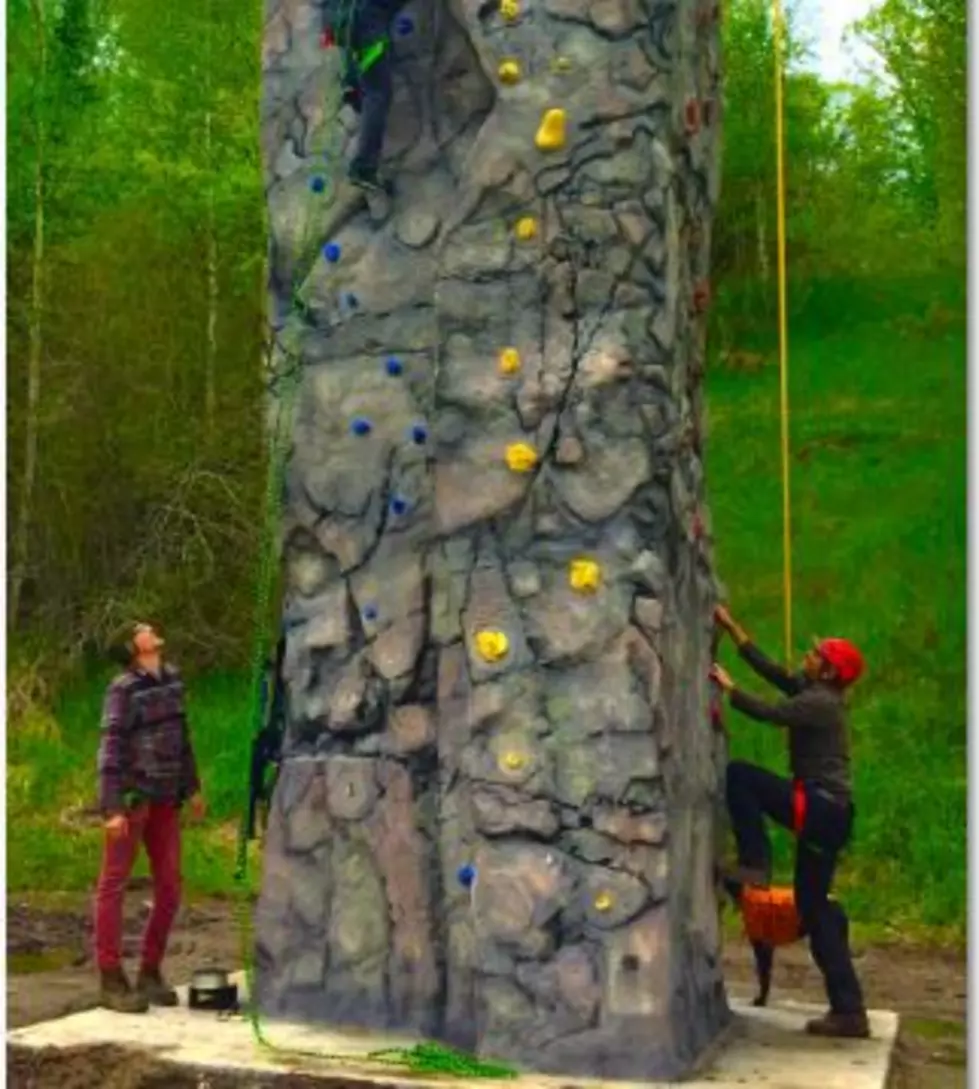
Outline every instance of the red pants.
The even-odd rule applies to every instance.
[[[127,835],[105,835],[103,858],[96,894],[94,923],[96,960],[99,971],[115,970],[121,963],[124,897],[141,842],[145,846],[150,864],[154,890],[153,905],[143,939],[141,968],[158,969],[163,959],[169,934],[179,906],[181,889],[180,868],[180,828],[179,807],[172,803],[147,803],[129,813],[129,826]]]

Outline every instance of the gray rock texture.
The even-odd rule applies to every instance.
[[[685,1074],[727,1023],[714,879],[723,741],[710,727],[706,693],[714,587],[701,458],[701,389],[711,213],[717,197],[717,11],[713,4],[640,0],[411,0],[394,39],[396,92],[384,163],[397,188],[391,207],[377,211],[341,179],[357,122],[338,110],[338,55],[318,47],[318,14],[307,0],[268,0],[264,52],[263,155],[271,231],[270,280],[276,367],[290,360],[302,366],[283,510],[289,718],[286,753],[270,816],[257,921],[258,992],[265,1015],[411,1031],[549,1073],[651,1079]],[[542,148],[534,141],[547,111],[564,110],[564,143]],[[457,875],[468,865],[477,877],[467,889]]]

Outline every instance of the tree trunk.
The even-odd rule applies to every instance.
[[[574,22],[535,12],[535,22],[485,26],[470,4],[461,25],[438,3],[433,14],[419,6],[411,46],[429,76],[434,113],[399,84],[386,149],[398,174],[394,216],[371,221],[358,196],[342,192],[324,220],[322,242],[338,242],[337,261],[320,259],[301,290],[313,328],[293,323],[305,366],[286,498],[287,742],[266,840],[263,887],[257,914],[258,997],[266,1015],[413,1031],[553,1074],[643,1079],[677,1077],[689,1070],[727,1021],[713,876],[723,748],[709,723],[707,678],[714,592],[699,455],[699,379],[703,368],[710,220],[717,195],[717,135],[710,123],[690,128],[690,98],[716,98],[717,30],[711,7],[655,6],[650,21]],[[282,28],[288,9],[269,11],[266,160],[272,235],[272,283],[281,296],[306,179],[302,171],[276,178],[282,139],[323,123],[300,90],[308,77]],[[496,87],[500,33],[509,57],[551,56],[551,65],[523,72],[530,87],[517,96]],[[567,109],[566,143],[535,148],[541,105]],[[577,68],[554,50],[568,33],[574,38]],[[558,116],[541,133],[559,138]]]
[[[30,562],[30,544],[36,484],[42,366],[44,353],[45,263],[45,196],[47,43],[44,0],[32,0],[32,12],[37,40],[37,63],[35,103],[34,235],[32,253],[32,275],[29,318],[28,368],[24,431],[24,457],[11,548],[11,566],[12,572],[8,613],[13,625],[19,622],[23,590]]]
[[[209,439],[214,436],[217,401],[216,363],[217,355],[217,329],[219,298],[218,286],[216,222],[213,189],[213,184],[209,179],[207,197],[206,245],[207,309],[207,322],[205,340],[205,409],[206,433]],[[212,113],[208,109],[205,118],[207,161],[211,163]]]
[[[212,86],[210,75],[211,7],[209,2],[205,8],[207,24],[206,29],[208,45],[207,52],[206,105],[204,121],[205,165],[208,180],[206,190],[207,210],[205,232],[206,255],[205,259],[206,279],[207,316],[205,339],[205,416],[206,434],[209,440],[214,437],[217,400],[216,364],[217,356],[217,326],[219,301],[218,288],[217,247],[214,185]]]
[[[767,217],[763,189],[759,184],[755,191],[756,232],[757,258],[758,270],[761,283],[767,287],[770,277],[770,268],[767,238]]]

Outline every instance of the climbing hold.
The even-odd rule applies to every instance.
[[[511,375],[519,371],[521,364],[520,356],[518,350],[512,347],[501,349],[499,356],[499,368],[502,374]]]
[[[700,511],[696,511],[693,516],[691,522],[691,534],[695,540],[699,540],[703,538],[705,530],[703,518]]]
[[[613,905],[613,898],[609,893],[604,891],[597,894],[593,901],[593,905],[596,911],[601,912],[607,912]]]
[[[348,306],[355,310],[358,307],[359,303],[357,296],[351,292],[346,292],[344,298],[344,300]]]
[[[395,357],[389,357],[386,362],[386,368],[387,374],[393,377],[400,376],[403,372],[403,366],[400,360]]]
[[[692,300],[694,312],[698,314],[703,313],[707,309],[710,299],[710,287],[708,281],[702,280],[695,286]]]
[[[569,582],[573,590],[580,592],[593,592],[597,590],[601,581],[601,571],[599,565],[593,560],[581,558],[572,561],[569,568]]]
[[[485,630],[477,633],[475,637],[476,648],[482,657],[488,661],[493,662],[499,661],[507,655],[509,648],[509,642],[506,634],[500,631]]]
[[[562,56],[558,56],[551,59],[550,66],[552,72],[562,74],[571,70],[571,62],[569,58]]]
[[[411,433],[412,441],[418,445],[423,445],[427,441],[428,435],[427,428],[421,424],[417,424],[412,427]]]
[[[403,516],[409,510],[409,505],[407,500],[399,496],[394,496],[390,502],[390,511],[397,517]]]
[[[457,872],[457,879],[462,886],[467,889],[471,888],[476,881],[477,873],[476,869],[470,862],[460,866]]]
[[[397,20],[395,25],[397,33],[401,36],[405,36],[410,34],[414,28],[414,24],[410,16],[402,15]]]
[[[335,263],[339,260],[341,253],[341,249],[340,245],[334,242],[328,242],[323,248],[323,254],[326,260],[330,263]]]
[[[317,175],[310,179],[310,188],[313,192],[318,194],[323,192],[326,187],[325,179],[321,176]]]
[[[689,98],[685,105],[685,128],[687,135],[692,136],[697,134],[700,129],[700,121],[701,113],[699,100],[695,98]]]
[[[526,757],[522,753],[515,751],[507,751],[501,757],[499,762],[501,767],[506,770],[513,771],[519,770],[525,766],[526,762]]]
[[[371,604],[368,604],[363,607],[362,614],[363,619],[369,622],[372,622],[376,620],[378,616],[378,611],[375,605]]]
[[[519,0],[501,0],[500,5],[500,12],[503,19],[508,22],[514,22],[519,16]]]
[[[537,451],[527,443],[519,442],[508,446],[505,453],[506,463],[513,472],[527,472],[533,469],[538,460]]]
[[[538,149],[542,151],[551,151],[563,148],[566,142],[566,115],[564,109],[554,108],[545,112],[537,132],[535,142]]]
[[[522,241],[528,241],[534,239],[537,233],[537,223],[534,217],[524,217],[517,221],[515,231],[517,238]]]
[[[321,47],[325,49],[330,48],[335,45],[335,37],[331,29],[326,29],[321,33],[320,42]]]
[[[351,422],[350,429],[352,433],[356,436],[362,437],[368,435],[372,429],[371,421],[366,418],[358,417]]]
[[[511,59],[501,61],[499,65],[498,70],[498,76],[501,83],[508,85],[516,84],[519,80],[521,75],[519,63],[515,60]]]

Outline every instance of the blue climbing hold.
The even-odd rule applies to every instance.
[[[470,863],[466,863],[457,870],[457,878],[460,884],[466,889],[470,889],[475,882],[477,874],[476,868]]]
[[[364,606],[362,613],[363,619],[369,622],[372,622],[376,620],[378,615],[378,610],[372,603]]]
[[[386,362],[386,370],[389,375],[395,377],[400,376],[403,372],[403,364],[397,357],[389,357]]]
[[[408,35],[412,32],[414,27],[412,19],[406,15],[401,15],[396,22],[396,29],[398,34],[402,36]]]
[[[334,242],[328,242],[323,249],[323,253],[326,260],[330,263],[336,263],[340,258],[341,252],[341,248],[339,244]]]
[[[357,417],[351,423],[350,428],[352,433],[357,436],[365,436],[369,434],[372,429],[371,422],[367,419],[362,417]]]
[[[403,515],[407,512],[409,505],[406,499],[396,496],[391,499],[390,506],[390,510],[394,515],[399,517]]]
[[[324,192],[326,185],[324,178],[318,175],[310,178],[310,188],[313,192],[318,194]]]
[[[416,424],[412,428],[411,434],[413,442],[418,445],[423,445],[427,440],[428,434],[427,429],[424,425]]]
[[[346,303],[351,309],[356,309],[359,304],[357,296],[351,292],[346,292],[344,298]]]

